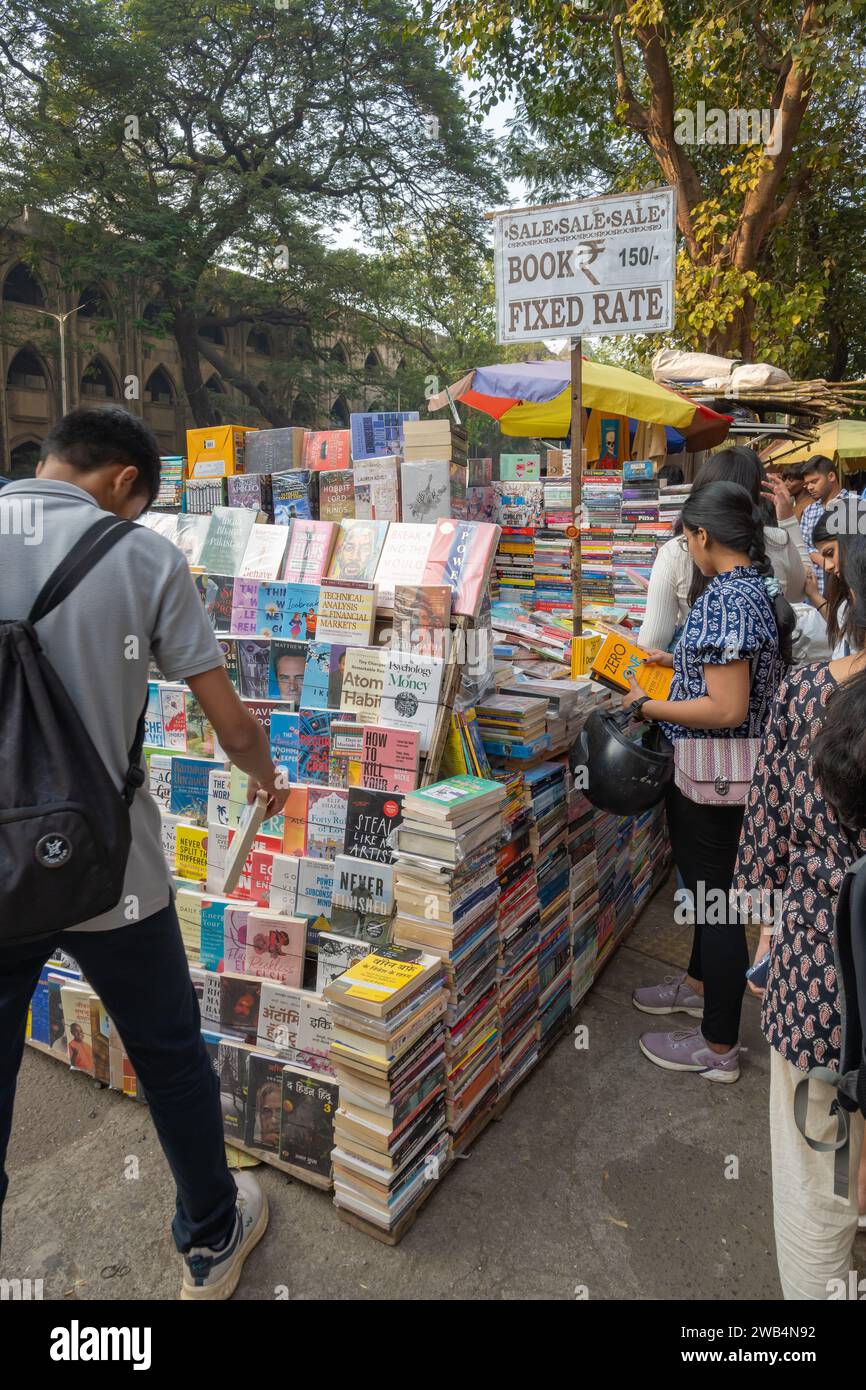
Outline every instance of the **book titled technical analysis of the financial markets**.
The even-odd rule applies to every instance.
[[[591,679],[619,693],[629,693],[629,680],[632,676],[644,693],[655,699],[668,699],[673,677],[673,669],[647,660],[647,652],[635,644],[619,630],[609,630],[600,648],[593,659],[589,674]]]

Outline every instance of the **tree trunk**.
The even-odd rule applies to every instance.
[[[244,394],[249,402],[264,416],[273,428],[283,428],[291,426],[292,420],[289,413],[267,393],[262,392],[244,373],[237,369],[226,355],[220,352],[206,339],[198,339],[198,352],[217,369],[222,379],[229,382]]]
[[[200,363],[196,316],[187,307],[179,306],[175,310],[172,327],[174,337],[178,347],[184,389],[195,424],[198,428],[205,428],[216,424],[215,407],[212,394],[204,384]]]

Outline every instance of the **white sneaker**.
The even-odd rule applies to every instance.
[[[268,1222],[268,1206],[267,1199],[258,1182],[251,1174],[243,1171],[233,1176],[238,1189],[237,1214],[235,1229],[224,1247],[218,1251],[208,1247],[194,1247],[184,1255],[183,1279],[180,1295],[180,1300],[226,1300],[231,1297],[240,1279],[245,1260],[265,1232]]]

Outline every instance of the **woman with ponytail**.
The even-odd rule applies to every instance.
[[[683,507],[683,546],[707,583],[690,611],[673,657],[653,651],[651,659],[673,665],[674,676],[668,700],[648,699],[635,683],[624,704],[645,720],[658,721],[675,748],[676,775],[667,792],[666,807],[674,861],[695,909],[694,941],[687,973],[635,992],[633,1002],[640,1011],[658,1015],[683,1012],[703,1022],[687,1030],[644,1034],[640,1049],[653,1063],[669,1070],[697,1072],[709,1080],[731,1083],[739,1078],[739,1025],[748,959],[744,920],[727,910],[744,809],[729,769],[755,753],[751,741],[760,738],[789,659],[794,613],[780,595],[767,558],[760,509],[750,494],[736,483],[716,481],[693,492]],[[720,773],[708,786],[699,780],[699,769],[718,756]],[[751,776],[751,766],[744,774],[744,791]]]
[[[796,515],[794,500],[782,480],[766,474],[762,462],[753,449],[739,445],[717,451],[705,461],[694,482],[692,496],[701,487],[716,481],[728,481],[742,485],[763,511],[766,552],[782,594],[791,602],[799,602],[806,597],[806,582],[813,571]],[[705,587],[706,579],[694,565],[687,551],[679,545],[681,534],[660,546],[650,577],[645,614],[637,642],[646,649],[672,650],[676,633],[681,631],[690,608]]]
[[[847,1201],[834,1196],[835,1091],[825,1080],[810,1080],[806,1132],[826,1145],[826,1152],[815,1152],[801,1135],[795,1122],[794,1095],[798,1082],[818,1067],[839,1070],[841,1027],[833,938],[836,902],[847,867],[866,853],[866,653],[856,649],[851,655],[794,670],[782,684],[769,721],[747,801],[734,884],[738,891],[769,906],[755,960],[769,956],[766,989],[749,988],[762,998],[762,1028],[771,1047],[770,1116],[775,1234],[780,1277],[785,1299],[827,1299],[833,1288],[846,1287],[858,1220],[856,1176],[863,1136],[863,1114],[850,1111],[850,1169]],[[857,649],[866,639],[866,536],[837,535],[839,576],[849,600],[846,626]]]

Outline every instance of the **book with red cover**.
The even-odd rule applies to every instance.
[[[446,584],[451,588],[453,614],[476,618],[479,614],[483,598],[488,588],[501,530],[499,525],[446,518],[436,521],[434,537],[422,581],[424,585]]]
[[[306,469],[318,471],[333,469],[351,469],[351,432],[347,430],[333,430],[331,431],[309,431],[305,434],[302,466]]]

